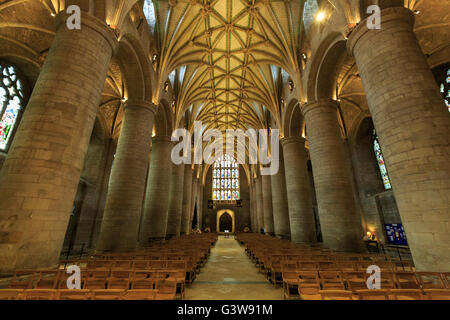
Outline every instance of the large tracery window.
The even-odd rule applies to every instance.
[[[19,116],[24,104],[24,98],[23,85],[19,78],[18,71],[14,66],[4,63],[0,61],[0,151],[6,152],[12,140],[13,133],[18,123]]]
[[[233,202],[240,199],[239,172],[239,168],[237,163],[233,157],[225,153],[220,159],[216,160],[213,166],[212,191],[212,197],[214,201]]]
[[[389,190],[392,188],[390,180],[385,164],[383,156],[377,135],[374,129],[373,134],[373,147],[378,165],[385,190]]]

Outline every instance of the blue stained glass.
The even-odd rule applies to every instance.
[[[238,169],[238,165],[233,157],[227,154],[226,154],[216,160],[212,168],[219,168],[217,169],[213,169],[213,179],[212,185],[213,193],[213,200],[220,201],[228,201],[235,200],[239,199],[239,194]],[[214,191],[217,191],[216,195],[214,195]],[[216,180],[214,178],[221,178]]]
[[[379,144],[378,139],[375,135],[375,137],[373,141],[373,145],[378,165],[385,190],[388,190],[392,188],[390,181],[389,175],[388,175],[383,156],[380,145]]]
[[[1,73],[0,74],[1,79],[0,84],[0,150],[6,151],[8,145],[12,136],[12,133],[17,123],[18,116],[22,108],[23,100],[23,94],[22,89],[23,87],[20,81],[17,77],[17,73],[14,67],[0,64]]]

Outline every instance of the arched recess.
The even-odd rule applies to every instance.
[[[166,100],[162,99],[164,100],[161,100],[155,118],[155,130],[156,136],[171,136],[173,131],[172,113],[170,109],[170,107]]]
[[[125,95],[128,99],[134,99],[152,101],[152,93],[150,68],[150,64],[146,55],[138,40],[134,38],[134,36],[127,34],[120,38],[119,47],[114,58],[118,60],[125,79],[126,90]]]
[[[324,56],[320,65],[319,71],[317,75],[317,80],[315,88],[315,95],[317,100],[324,98],[330,98],[337,99],[336,81],[343,62],[347,55],[346,48],[346,40],[341,36],[335,38],[329,47],[325,52]]]
[[[218,210],[217,213],[216,226],[216,230],[219,234],[220,230],[220,218],[226,213],[230,215],[232,219],[232,228],[231,232],[234,233],[235,231],[235,227],[236,223],[235,218],[235,214],[233,210],[228,209],[224,209],[222,210]]]
[[[317,49],[309,59],[310,63],[307,67],[306,84],[305,83],[307,101],[314,101],[318,99],[317,95],[317,91],[318,81],[320,70],[322,66],[323,61],[327,54],[334,44],[340,41],[345,41],[344,36],[340,33],[332,32],[325,38]],[[344,49],[344,53],[346,53]]]
[[[300,109],[300,104],[298,100],[294,99],[289,102],[289,103],[284,114],[283,123],[283,137],[300,136],[304,133],[304,120],[303,115]]]

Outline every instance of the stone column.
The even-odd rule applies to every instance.
[[[141,216],[150,148],[154,118],[157,108],[149,102],[137,100],[128,100],[124,107],[124,115],[111,175],[108,193],[97,247],[97,251],[121,251],[133,249],[137,246],[139,225]]]
[[[368,30],[364,21],[351,33],[348,43],[348,49],[355,58],[366,94],[368,104],[380,142],[392,186],[417,271],[448,271],[450,263],[450,161],[450,117],[424,55],[413,32],[414,14],[406,8],[398,7],[381,10],[381,30]]]
[[[196,172],[194,169],[193,176],[192,190],[191,199],[191,205],[189,214],[190,218],[189,219],[189,230],[188,228],[189,234],[190,234],[192,230],[192,226],[193,222],[194,214],[195,207],[197,203],[198,182],[198,180],[195,176]],[[197,215],[198,213],[198,205],[197,207]]]
[[[141,230],[141,246],[145,246],[157,239],[164,239],[166,235],[168,216],[169,199],[171,175],[172,164],[171,157],[171,152],[173,144],[168,136],[158,137],[153,138],[152,145],[151,157],[146,193]]]
[[[167,238],[176,237],[180,235],[181,224],[182,210],[183,198],[184,176],[185,167],[182,164],[178,165],[172,164],[172,172],[171,177],[168,215],[168,219],[166,236]]]
[[[282,149],[283,148],[279,148],[279,159],[275,159],[272,161],[278,161],[278,165],[279,169],[277,173],[271,176],[272,198],[273,215],[274,225],[274,232],[277,237],[288,239],[290,238],[290,226],[288,204],[286,186],[285,176],[285,172]]]
[[[345,149],[341,135],[337,117],[337,102],[330,99],[325,99],[319,101],[306,104],[302,108],[306,123],[307,129],[310,156],[312,164],[319,214],[324,245],[331,249],[340,251],[359,252],[364,250],[361,222],[356,210],[348,163]]]
[[[201,182],[201,178],[200,177],[198,184],[198,206],[197,210],[198,218],[198,225],[199,229],[202,229],[203,208],[203,186]]]
[[[260,233],[260,229],[264,227],[264,214],[263,199],[262,180],[261,176],[259,176],[255,179],[256,185],[256,217],[257,225],[256,223],[257,228],[256,232]]]
[[[283,153],[287,199],[291,240],[296,243],[313,243],[317,240],[316,235],[311,193],[307,168],[307,161],[305,147],[305,139],[298,137],[289,137],[281,140],[283,148]]]
[[[250,205],[251,225],[251,230],[252,232],[256,232],[257,231],[256,222],[256,217],[255,215],[256,211],[255,192],[255,181],[254,181],[250,184],[249,189],[250,187]]]
[[[184,167],[184,184],[183,193],[182,212],[181,225],[180,234],[189,234],[190,229],[189,227],[190,213],[192,194],[192,179],[193,173],[191,165],[187,164]]]
[[[261,175],[262,180],[263,198],[264,225],[265,229],[265,233],[270,235],[274,235],[274,220],[272,202],[272,197],[271,176],[269,175]]]
[[[117,44],[117,40],[114,34],[103,21],[84,13],[81,18],[82,30],[69,30],[66,26],[67,14],[61,13],[56,18],[56,34],[39,76],[0,174],[0,273],[9,274],[16,269],[29,268],[42,268],[54,266],[58,261],[63,243],[85,156],[91,135],[110,61]]]

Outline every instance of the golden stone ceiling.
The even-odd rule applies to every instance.
[[[261,128],[265,120],[264,107],[271,111],[276,121],[279,121],[280,107],[279,91],[281,84],[281,67],[285,78],[288,73],[299,77],[297,55],[300,31],[303,1],[268,1],[220,0],[204,1],[155,1],[156,22],[155,33],[160,43],[159,72],[159,82],[163,83],[171,71],[176,69],[180,83],[175,85],[177,105],[177,119],[181,118],[187,109],[192,108],[191,120],[201,120],[204,125],[222,130],[240,128],[245,130],[250,127]],[[292,79],[297,83],[299,79]]]

